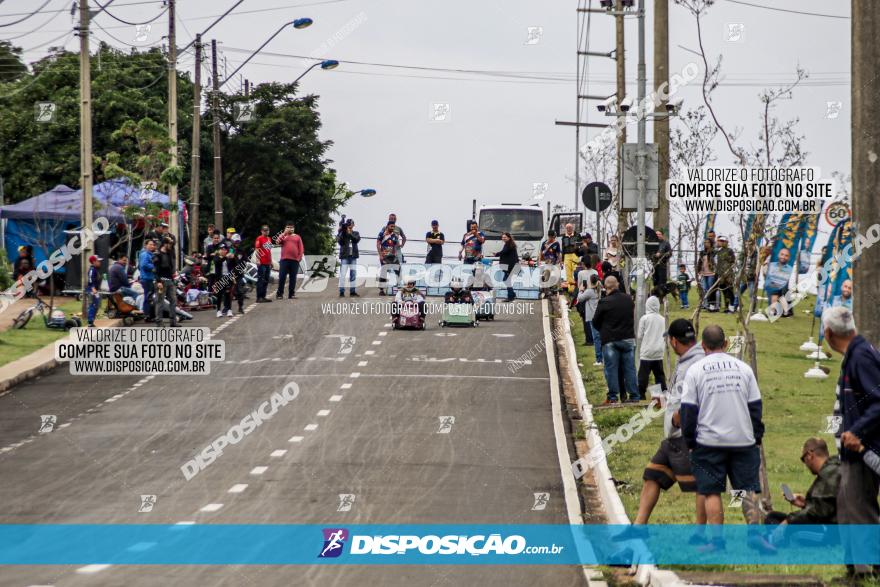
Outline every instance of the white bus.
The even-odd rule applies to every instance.
[[[508,231],[516,241],[520,258],[528,254],[532,259],[537,259],[541,244],[546,237],[547,230],[552,229],[559,233],[566,223],[574,223],[576,232],[581,230],[583,221],[581,212],[570,212],[554,213],[549,226],[546,221],[545,211],[538,205],[505,204],[484,205],[479,208],[477,218],[481,230],[485,236],[483,251],[484,257],[497,257],[503,246],[501,234]]]

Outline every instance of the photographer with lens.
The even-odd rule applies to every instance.
[[[340,263],[339,278],[339,297],[344,297],[346,280],[346,275],[349,274],[348,284],[349,284],[350,297],[360,297],[357,293],[355,284],[357,271],[356,266],[359,255],[358,244],[360,240],[359,232],[354,230],[355,223],[352,219],[348,219],[343,215],[340,222],[337,234],[336,240],[339,245],[339,259]]]

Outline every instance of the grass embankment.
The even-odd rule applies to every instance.
[[[34,352],[58,339],[63,338],[66,334],[65,330],[51,329],[47,328],[39,312],[35,312],[23,330],[10,329],[0,332],[0,367]],[[81,310],[81,303],[72,298],[56,298],[56,304],[61,303],[57,308],[65,312],[68,316]],[[48,297],[44,301],[48,302]]]
[[[775,509],[788,513],[792,507],[782,499],[780,484],[787,483],[795,493],[805,493],[814,477],[799,461],[804,440],[812,436],[823,438],[833,450],[833,436],[825,433],[827,416],[831,416],[840,357],[836,354],[822,363],[832,369],[828,379],[805,379],[804,372],[814,364],[799,347],[811,335],[812,314],[805,314],[804,310],[812,310],[814,299],[808,298],[795,307],[795,317],[769,322],[751,322],[750,329],[756,338],[758,369],[757,376],[762,395],[765,428],[764,445],[769,483]],[[636,516],[644,468],[656,450],[663,435],[663,420],[659,417],[625,443],[615,445],[608,462],[614,478],[623,484],[617,489],[631,520]],[[593,346],[583,346],[584,336],[580,316],[573,310],[571,315],[572,331],[589,401],[594,406],[604,402],[606,389],[602,367],[592,367],[595,359]],[[676,486],[663,494],[651,517],[651,523],[694,524],[694,494],[683,494]],[[826,580],[843,575],[845,568],[835,566],[760,566],[736,567],[741,572],[813,575]],[[632,417],[637,408],[594,410],[594,417],[600,434],[603,438]],[[736,334],[735,314],[702,312],[700,319],[700,328],[718,323],[729,337]],[[681,310],[677,302],[668,297],[669,321],[682,317],[691,319],[694,310]],[[744,523],[741,509],[727,507],[729,500],[725,500],[725,523]],[[668,378],[676,359],[672,354]],[[692,307],[695,296],[692,290]]]

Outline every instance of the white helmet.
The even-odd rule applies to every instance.
[[[64,320],[66,316],[64,312],[60,310],[57,309],[52,311],[51,315],[51,319],[56,320]]]

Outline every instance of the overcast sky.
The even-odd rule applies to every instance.
[[[389,210],[397,212],[400,224],[413,236],[428,229],[431,218],[437,218],[448,233],[458,237],[475,197],[480,203],[533,202],[533,183],[548,183],[551,203],[574,204],[574,128],[554,126],[554,121],[574,119],[578,1],[450,0],[441,3],[406,0],[343,0],[286,3],[281,0],[248,0],[205,37],[219,39],[229,72],[285,22],[305,16],[315,19],[312,28],[283,32],[242,71],[253,82],[294,80],[307,66],[301,59],[282,55],[309,55],[381,65],[343,64],[334,71],[315,70],[302,81],[302,91],[321,95],[322,138],[335,142],[329,153],[340,179],[355,189],[369,186],[379,191],[373,199],[356,198],[345,210],[365,233],[378,232]],[[717,0],[704,20],[704,42],[709,56],[723,55],[724,85],[714,94],[718,112],[725,126],[742,128],[744,140],[755,142],[759,129],[759,91],[791,80],[798,65],[812,76],[777,112],[781,118],[799,117],[811,165],[821,167],[824,177],[836,170],[850,172],[850,34],[849,3],[842,0],[753,0],[771,7],[842,16],[838,18],[792,14],[725,0]],[[0,36],[28,49],[28,61],[45,54],[44,44],[60,35],[70,50],[78,45],[75,36],[62,37],[72,24],[69,0],[51,0],[43,13],[1,32]],[[101,14],[96,19],[95,37],[118,47],[160,45],[168,28],[164,15],[139,35],[135,28]],[[179,0],[179,45],[185,45],[235,0]],[[697,47],[694,19],[683,9],[673,5],[670,10],[670,72],[678,71],[698,57],[685,50]],[[163,9],[160,1],[116,0],[109,12],[131,22],[152,18]],[[588,94],[610,94],[614,88],[614,63],[609,59],[591,58]],[[613,18],[593,14],[590,30],[590,50],[605,51],[614,48]],[[627,20],[627,74],[629,91],[635,95],[637,26],[634,18]],[[8,0],[0,6],[0,22],[8,22],[37,6],[36,0]],[[679,90],[686,107],[700,103],[699,84]],[[651,77],[653,1],[648,0],[648,83]],[[436,104],[449,104],[445,122],[430,120]],[[740,40],[727,39],[730,24],[743,24]],[[527,43],[529,27],[543,27],[539,42]],[[719,141],[719,164],[733,163]],[[841,102],[837,115],[827,116],[828,102]],[[192,54],[181,57],[181,69],[192,69]],[[600,121],[591,102],[588,113],[592,122]],[[581,176],[582,185],[594,178]]]

